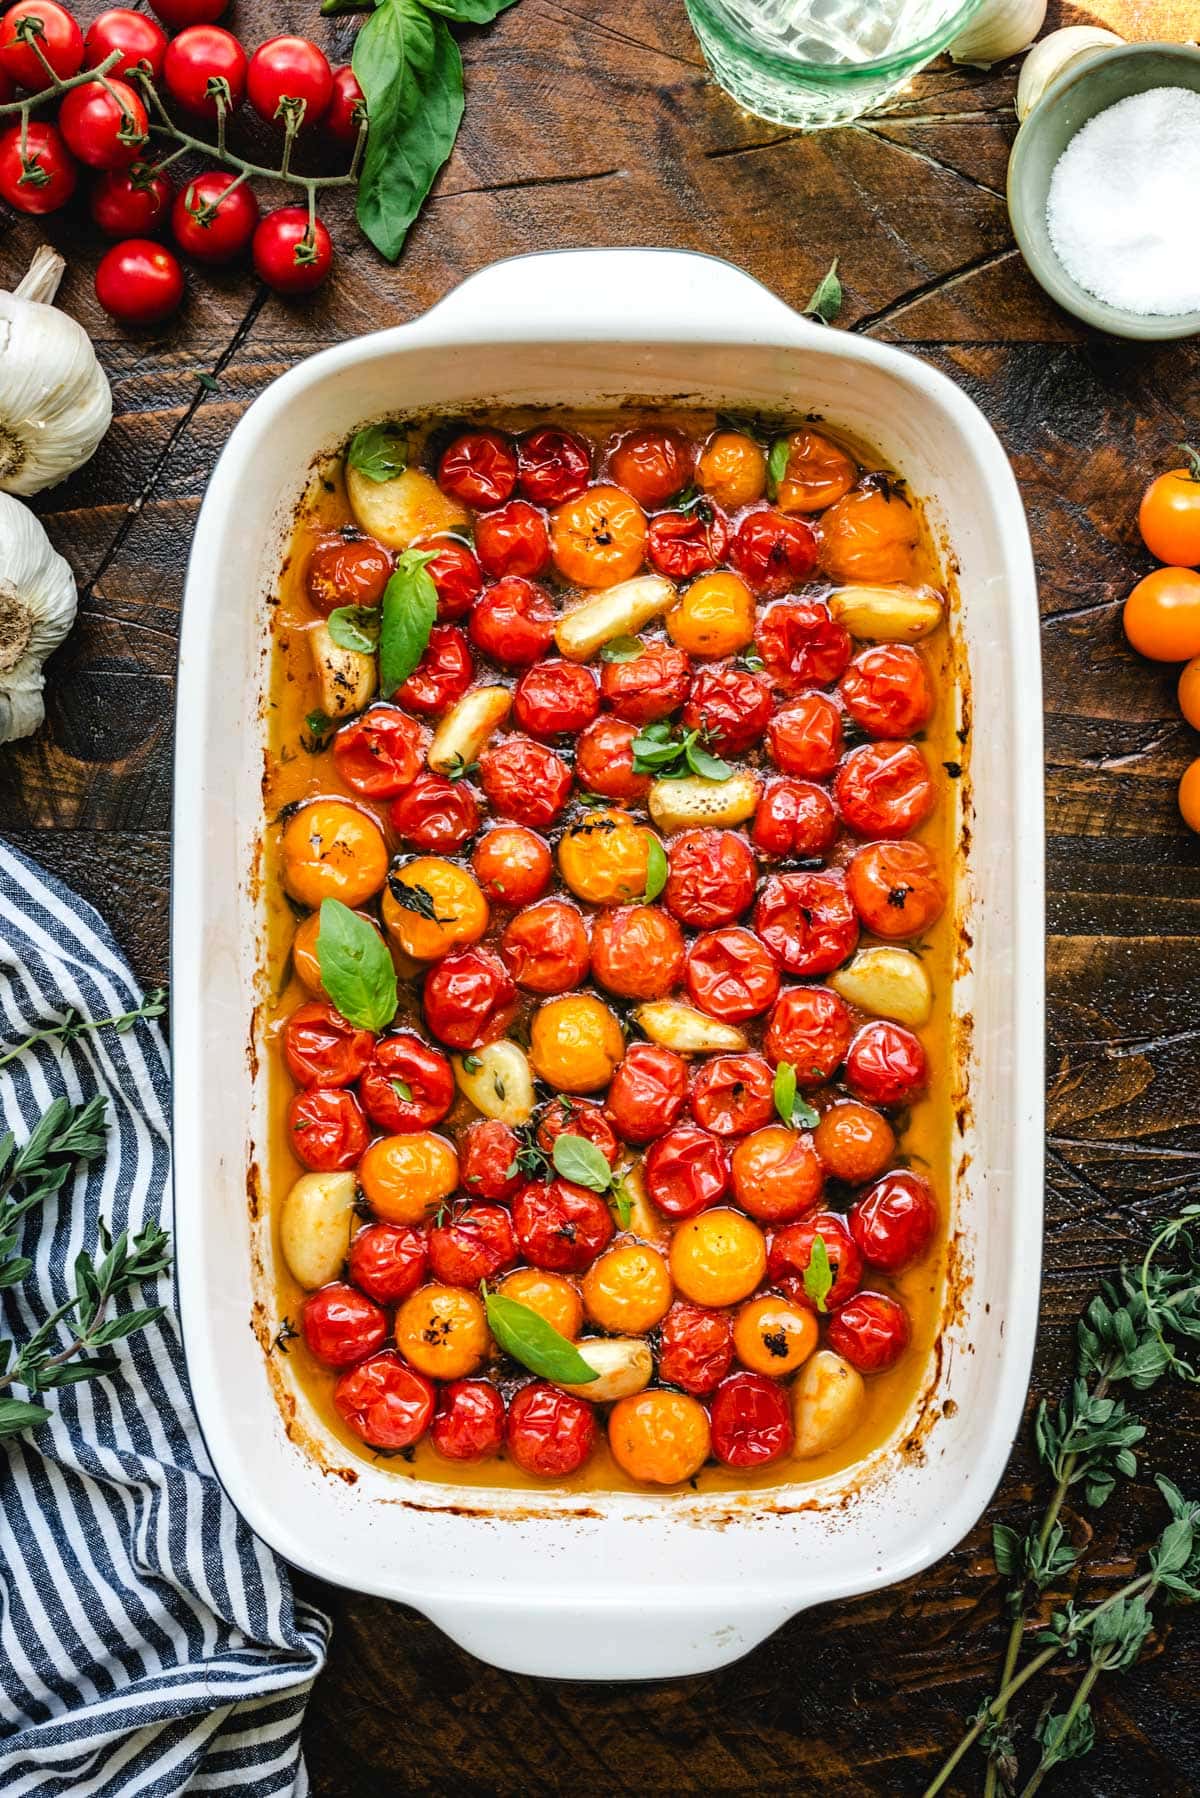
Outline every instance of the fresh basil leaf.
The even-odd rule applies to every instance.
[[[768,482],[768,496],[772,501],[776,498],[780,484],[785,477],[790,453],[789,442],[785,435],[774,439],[769,453],[767,470]]]
[[[793,1127],[804,1129],[814,1129],[820,1121],[820,1115],[816,1109],[801,1097],[797,1097],[792,1107],[792,1121]]]
[[[390,1084],[398,1099],[405,1104],[413,1101],[413,1094],[410,1084],[398,1078],[391,1078]]]
[[[352,59],[353,72],[365,96],[369,129],[357,199],[357,219],[367,237],[386,258],[395,261],[436,176],[452,150],[464,109],[461,53],[444,21],[414,0],[384,0],[358,32]]]
[[[575,1385],[589,1383],[598,1377],[573,1344],[530,1307],[484,1289],[484,1300],[489,1328],[503,1351],[539,1376],[560,1383]]]
[[[328,898],[321,903],[317,950],[322,984],[332,1004],[353,1026],[378,1032],[392,1022],[398,1003],[396,971],[389,952],[375,928],[339,901]]]
[[[620,636],[603,645],[599,652],[601,661],[613,663],[624,663],[634,660],[643,653],[644,645],[639,638],[630,636]]]
[[[609,1197],[611,1206],[616,1212],[618,1221],[622,1230],[628,1230],[631,1226],[633,1206],[633,1195],[624,1181],[616,1181]]]
[[[564,1131],[554,1141],[552,1155],[555,1170],[564,1179],[599,1193],[606,1193],[613,1184],[612,1170],[606,1156],[595,1144],[583,1137]]]
[[[306,726],[312,737],[319,740],[330,734],[334,727],[333,722],[322,709],[314,709],[307,714],[305,720]]]
[[[339,648],[364,654],[373,654],[378,644],[379,614],[375,607],[345,606],[336,608],[328,617],[327,624],[332,639]]]
[[[378,0],[322,0],[319,10],[322,16],[336,16],[352,12],[373,10]]]
[[[804,1270],[803,1283],[805,1294],[813,1303],[818,1313],[825,1314],[828,1309],[826,1302],[827,1296],[835,1282],[824,1237],[819,1233],[814,1234],[808,1267]]]
[[[431,10],[454,22],[465,24],[482,24],[490,22],[503,10],[513,4],[515,0],[421,0]]]
[[[646,888],[641,902],[648,905],[661,894],[668,878],[669,864],[666,853],[658,839],[652,836],[648,840]]]
[[[804,316],[829,324],[840,312],[844,299],[843,287],[837,273],[839,259],[835,257],[829,268],[813,292],[804,310]]]
[[[438,599],[436,587],[426,568],[434,553],[409,549],[400,556],[383,594],[380,640],[380,693],[388,699],[419,664],[428,644],[431,630],[437,615]]]
[[[704,749],[698,743],[688,742],[685,751],[686,760],[693,773],[703,778],[716,782],[722,782],[731,778],[733,770],[728,763]]]
[[[385,424],[376,424],[359,431],[350,442],[346,457],[347,464],[375,483],[384,483],[397,477],[405,471],[408,464],[408,442],[406,433],[396,426]]]
[[[776,1110],[783,1123],[790,1127],[792,1123],[796,1103],[797,1087],[795,1068],[790,1062],[782,1061],[777,1064],[774,1082],[774,1101]]]

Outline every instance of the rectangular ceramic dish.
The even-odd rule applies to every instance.
[[[1001,1475],[1021,1413],[1036,1326],[1041,1237],[1043,933],[1040,670],[1035,583],[1026,524],[1008,459],[978,409],[944,376],[895,349],[807,322],[742,273],[711,258],[660,251],[576,251],[501,263],[470,279],[413,323],[337,346],[292,369],[257,400],[232,434],[205,495],[189,568],[181,646],[174,825],[173,972],[177,1266],[188,1367],[200,1420],[219,1478],[254,1529],[289,1560],[329,1581],[416,1605],[469,1650],[508,1669],[564,1677],[657,1677],[700,1672],[740,1656],[798,1610],[907,1578],[947,1552],[977,1520]],[[345,1454],[312,1417],[281,1356],[268,1355],[272,1249],[253,1170],[263,1099],[252,1034],[263,964],[256,854],[260,830],[267,602],[313,458],[383,411],[469,413],[486,403],[612,407],[627,399],[818,414],[879,449],[923,501],[958,573],[954,627],[972,696],[959,829],[961,946],[954,998],[960,1064],[950,1274],[939,1353],[903,1430],[870,1460],[834,1480],[742,1495],[562,1495],[413,1485]]]

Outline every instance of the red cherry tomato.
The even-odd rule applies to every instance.
[[[395,1351],[387,1349],[343,1373],[333,1388],[333,1403],[344,1423],[367,1444],[380,1449],[397,1450],[409,1448],[423,1436],[433,1415],[436,1393],[434,1384],[403,1361]]]
[[[513,1266],[518,1258],[517,1242],[508,1211],[500,1204],[478,1203],[467,1205],[442,1224],[434,1226],[429,1235],[429,1259],[433,1278],[446,1285],[477,1288],[481,1281],[493,1279]]]
[[[910,1328],[907,1316],[901,1304],[889,1296],[875,1292],[861,1292],[850,1299],[830,1320],[827,1336],[827,1345],[864,1374],[880,1372],[892,1367],[901,1358],[910,1341]]]
[[[841,873],[831,871],[771,874],[761,887],[754,915],[754,928],[789,973],[809,975],[831,972],[847,960],[859,939],[858,921]]]
[[[345,1368],[373,1353],[387,1337],[387,1320],[383,1310],[364,1294],[344,1283],[338,1282],[323,1287],[305,1300],[301,1314],[301,1327],[307,1348],[314,1358],[327,1367]]]
[[[330,272],[333,250],[328,231],[319,217],[310,224],[307,210],[304,206],[280,207],[261,220],[252,239],[252,258],[256,273],[273,291],[289,296],[311,293],[322,284]]]
[[[433,581],[438,595],[438,618],[442,623],[463,617],[483,590],[483,572],[470,544],[452,536],[437,536],[429,539],[420,546],[427,553],[432,552],[433,559],[426,564],[426,570]]]
[[[247,183],[234,186],[235,178],[228,170],[214,170],[201,175],[189,182],[176,199],[172,215],[172,232],[181,249],[196,260],[211,264],[223,264],[241,254],[250,243],[259,219],[259,207],[253,191]]]
[[[847,887],[856,911],[869,931],[888,940],[917,936],[939,917],[945,905],[945,894],[933,856],[922,844],[911,842],[880,842],[857,850],[847,867]]]
[[[428,1262],[428,1245],[425,1233],[408,1225],[378,1222],[365,1225],[351,1240],[348,1261],[348,1280],[378,1304],[393,1305],[402,1302],[425,1281]]]
[[[762,738],[772,714],[772,696],[768,683],[757,674],[732,664],[701,669],[694,677],[682,718],[684,727],[704,731],[708,747],[719,756],[744,754]]]
[[[754,894],[755,867],[752,853],[743,838],[728,830],[700,829],[682,833],[672,841],[669,876],[664,891],[664,901],[671,914],[682,923],[701,929],[733,922],[750,904]]]
[[[63,207],[73,195],[77,180],[77,167],[57,127],[34,120],[29,123],[23,148],[20,125],[14,125],[0,135],[0,197],[17,211],[34,216],[46,215]]]
[[[595,719],[599,708],[599,693],[594,677],[588,668],[564,660],[548,659],[527,670],[518,680],[514,693],[514,718],[521,729],[534,736],[547,738],[565,734],[576,736]]]
[[[935,703],[926,665],[918,651],[906,645],[880,644],[864,648],[854,657],[841,680],[839,691],[849,716],[873,736],[894,739],[908,737],[928,724]]]
[[[540,901],[518,913],[506,928],[500,942],[501,954],[515,981],[526,990],[543,995],[561,994],[578,985],[586,976],[589,963],[589,944],[582,917],[574,905],[554,898]]]
[[[465,781],[453,781],[431,772],[418,775],[410,787],[395,800],[390,810],[390,820],[394,831],[413,847],[427,851],[451,852],[460,848],[477,831],[480,820],[480,807],[475,794]]]
[[[311,553],[306,572],[306,589],[309,600],[316,609],[326,615],[343,605],[372,607],[379,603],[392,570],[392,557],[388,551],[372,539],[338,534],[321,538]]]
[[[435,624],[431,630],[425,651],[416,669],[397,690],[395,697],[398,703],[423,715],[434,716],[446,710],[466,693],[474,677],[474,663],[464,632],[452,625]]]
[[[576,1135],[590,1142],[599,1148],[611,1165],[615,1165],[620,1154],[617,1138],[599,1106],[591,1102],[559,1097],[550,1102],[540,1114],[537,1131],[537,1146],[547,1155],[552,1153],[554,1143],[560,1135]]]
[[[266,41],[255,50],[250,60],[247,76],[247,93],[254,110],[268,123],[293,113],[297,127],[316,123],[328,109],[333,91],[332,69],[322,51],[307,38],[284,34]]]
[[[613,480],[631,494],[644,508],[653,509],[663,505],[681,491],[690,481],[695,461],[695,447],[683,433],[672,428],[646,427],[626,433],[611,453],[610,470]]]
[[[400,1134],[429,1129],[446,1117],[456,1098],[455,1076],[448,1060],[414,1033],[404,1032],[381,1039],[374,1047],[374,1054],[361,1076],[358,1089],[361,1102],[372,1123],[388,1134]]]
[[[520,1139],[510,1127],[495,1119],[481,1119],[469,1125],[458,1140],[460,1184],[471,1196],[491,1201],[509,1200],[519,1190],[525,1179],[516,1162],[522,1145]]]
[[[683,937],[675,921],[655,905],[635,905],[602,910],[594,920],[591,945],[593,977],[609,991],[625,998],[650,999],[666,996],[677,984],[683,972],[685,949]]]
[[[526,666],[539,660],[550,647],[557,613],[545,590],[522,577],[509,575],[487,590],[473,606],[467,628],[472,642],[479,651],[498,663],[511,666]]]
[[[511,575],[525,577],[540,575],[550,563],[549,535],[543,515],[525,500],[513,499],[503,506],[480,517],[475,526],[475,548],[478,559],[485,572],[495,578]]]
[[[916,1173],[900,1170],[886,1174],[864,1192],[848,1214],[849,1230],[864,1259],[871,1265],[889,1274],[900,1272],[921,1258],[930,1246],[937,1228],[937,1207],[928,1183]]]
[[[195,116],[215,119],[219,114],[218,100],[223,99],[227,113],[236,111],[244,97],[248,64],[245,49],[230,32],[210,24],[191,24],[168,45],[163,64],[163,77],[169,93],[184,110]]]
[[[633,1043],[628,1048],[612,1079],[605,1102],[608,1115],[618,1134],[628,1143],[645,1144],[664,1134],[678,1119],[688,1096],[688,1065],[678,1054],[652,1043]]]
[[[742,520],[733,542],[730,559],[735,569],[756,593],[765,597],[783,595],[812,576],[817,562],[817,539],[812,527],[801,518],[765,508],[750,513]]]
[[[136,163],[132,168],[104,171],[97,178],[92,188],[89,201],[91,217],[100,230],[110,237],[146,236],[158,230],[169,212],[174,192],[173,184],[167,173],[157,173]]]
[[[678,1300],[662,1322],[657,1374],[662,1382],[698,1396],[704,1395],[714,1390],[729,1372],[734,1354],[731,1318],[727,1314]]]
[[[765,1375],[739,1371],[728,1376],[718,1385],[711,1402],[712,1446],[715,1457],[727,1466],[738,1468],[759,1468],[777,1460],[790,1451],[794,1438],[787,1395],[778,1384]]]
[[[903,1026],[886,1019],[875,1019],[862,1026],[851,1042],[846,1058],[846,1083],[856,1096],[872,1104],[888,1106],[905,1104],[924,1090],[927,1079],[926,1055],[919,1039]]]
[[[44,63],[49,63],[59,80],[68,80],[79,72],[84,62],[84,39],[79,26],[72,14],[54,0],[18,0],[0,19],[0,70],[16,87],[32,92],[42,92],[51,82]]]
[[[116,50],[120,58],[107,72],[108,76],[124,77],[134,68],[143,69],[156,76],[161,72],[168,41],[165,33],[155,21],[133,10],[117,7],[103,12],[91,24],[84,40],[83,68],[95,68]]]
[[[300,1006],[287,1020],[283,1034],[284,1057],[293,1080],[301,1087],[345,1087],[356,1081],[370,1061],[375,1047],[372,1032],[352,1026],[331,1004],[314,1000]]]
[[[642,725],[667,716],[678,709],[686,699],[691,679],[691,663],[685,652],[667,641],[654,641],[645,645],[637,655],[622,661],[605,661],[601,675],[602,696],[617,717],[635,725]]]
[[[650,520],[647,535],[647,560],[656,571],[676,580],[687,579],[714,568],[724,559],[728,544],[728,526],[723,514],[706,496],[701,496],[686,510],[661,513]]]
[[[530,830],[518,825],[496,825],[482,837],[473,852],[472,869],[488,901],[510,906],[527,905],[542,895],[550,883],[553,867],[550,852],[544,841]]]
[[[775,1117],[773,1070],[765,1060],[755,1055],[717,1056],[703,1064],[693,1080],[689,1101],[692,1115],[703,1128],[722,1136],[742,1135],[763,1127]]]
[[[645,799],[652,783],[652,776],[635,772],[633,745],[639,728],[618,718],[601,716],[583,731],[576,745],[576,774],[583,790],[626,802],[636,802]]]
[[[671,1218],[687,1218],[722,1200],[730,1188],[730,1168],[726,1151],[716,1137],[693,1124],[680,1124],[653,1143],[646,1153],[643,1168],[649,1197],[660,1212]]]
[[[169,250],[149,240],[134,238],[114,245],[101,260],[96,270],[95,287],[97,298],[103,309],[120,323],[137,326],[159,324],[177,310],[184,296],[184,277],[179,262]]]
[[[390,798],[411,786],[423,764],[423,739],[420,725],[393,707],[375,706],[336,733],[333,744],[335,762],[340,776],[354,791],[372,798]]]
[[[153,0],[152,9],[168,29],[177,31],[195,24],[212,22],[224,14],[229,0]]]
[[[853,648],[847,628],[833,620],[826,605],[820,601],[784,600],[771,605],[758,621],[755,642],[769,678],[784,692],[795,693],[809,687],[833,685],[846,670]]]
[[[584,441],[570,432],[552,427],[541,427],[527,434],[518,445],[518,484],[523,495],[538,505],[549,507],[558,505],[581,494],[590,483],[591,465],[590,451]]]
[[[505,1034],[517,1010],[517,989],[500,960],[486,950],[474,947],[443,957],[425,978],[422,997],[427,1024],[434,1034],[453,1049],[464,1051],[475,1050]]]
[[[463,1462],[480,1461],[496,1454],[504,1441],[505,1407],[501,1394],[491,1382],[481,1379],[465,1379],[451,1382],[444,1386],[430,1429],[430,1439],[436,1451],[446,1459]]]
[[[815,1087],[830,1079],[847,1054],[852,1028],[849,1012],[840,997],[823,986],[791,986],[781,994],[772,1011],[764,1041],[764,1052],[771,1060],[792,1064],[800,1088]]]
[[[361,125],[366,118],[365,97],[350,65],[343,65],[332,71],[331,99],[323,120],[323,131],[333,142],[351,149],[357,142]]]
[[[547,747],[524,736],[512,735],[485,751],[480,757],[480,779],[488,799],[496,812],[532,828],[543,828],[552,823],[566,802],[572,783],[571,770],[563,760]]]
[[[464,505],[479,509],[487,509],[504,504],[512,495],[517,479],[518,466],[516,454],[509,439],[497,431],[481,430],[460,435],[446,448],[439,462],[437,480],[443,491]]]
[[[103,81],[90,82],[70,90],[63,96],[58,113],[59,128],[70,150],[82,162],[91,168],[103,170],[129,166],[139,158],[149,138],[149,123],[146,108],[140,96],[128,83],[106,76]]]
[[[841,1214],[820,1211],[809,1218],[786,1225],[775,1232],[769,1245],[767,1279],[794,1302],[821,1315],[815,1300],[808,1295],[804,1276],[809,1272],[815,1238],[821,1235],[833,1281],[824,1297],[824,1312],[833,1312],[846,1302],[857,1289],[862,1276],[863,1258]]]
[[[834,795],[844,823],[859,837],[895,837],[907,834],[927,817],[934,806],[934,788],[925,760],[916,745],[908,742],[878,741],[853,750],[839,769],[834,782]]]
[[[597,1433],[594,1410],[585,1401],[544,1382],[534,1381],[520,1390],[511,1401],[505,1431],[508,1454],[523,1471],[537,1477],[549,1479],[562,1478],[578,1471],[593,1452]]]
[[[760,799],[751,828],[752,841],[758,849],[772,856],[801,859],[823,858],[832,846],[837,834],[837,812],[829,795],[820,787],[797,778],[784,776],[769,783]]]
[[[752,932],[734,925],[697,936],[687,954],[686,982],[690,998],[702,1010],[729,1023],[740,1023],[769,1009],[779,992],[780,972],[773,955]]]
[[[610,1208],[600,1195],[557,1178],[547,1184],[529,1183],[518,1192],[512,1206],[513,1223],[522,1254],[530,1264],[545,1270],[568,1274],[584,1272],[610,1242],[615,1230]]]
[[[369,1144],[366,1120],[355,1098],[343,1089],[311,1088],[295,1095],[289,1106],[288,1121],[292,1150],[304,1166],[315,1171],[345,1171],[356,1166]]]
[[[779,768],[786,773],[817,780],[827,778],[833,771],[842,753],[842,727],[841,716],[835,704],[823,694],[813,692],[805,695],[777,711],[770,721],[766,736],[768,753]]]

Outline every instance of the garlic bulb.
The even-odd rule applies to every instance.
[[[1072,26],[1053,32],[1033,46],[1021,66],[1015,103],[1018,118],[1022,123],[1051,86],[1066,74],[1101,52],[1125,41],[1113,31],[1096,26]]]
[[[44,245],[37,251],[25,276],[12,292],[0,291],[0,490],[30,496],[66,478],[90,458],[110,424],[112,413],[111,390],[85,329],[51,304],[66,264],[58,254]]]
[[[1048,0],[983,0],[983,4],[970,23],[950,44],[949,53],[956,62],[987,68],[1023,50],[1033,42],[1045,21]]]
[[[25,505],[0,491],[0,743],[27,736],[44,720],[42,663],[63,640],[74,620],[77,604],[76,586],[69,563],[53,549],[39,520]]]

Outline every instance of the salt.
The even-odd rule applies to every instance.
[[[1136,315],[1177,315],[1200,309],[1200,231],[1197,212],[1200,193],[1200,94],[1181,87],[1160,87],[1131,95],[1098,113],[1072,138],[1052,173],[1047,206],[1047,225],[1052,245],[1067,274],[1096,298]]]

